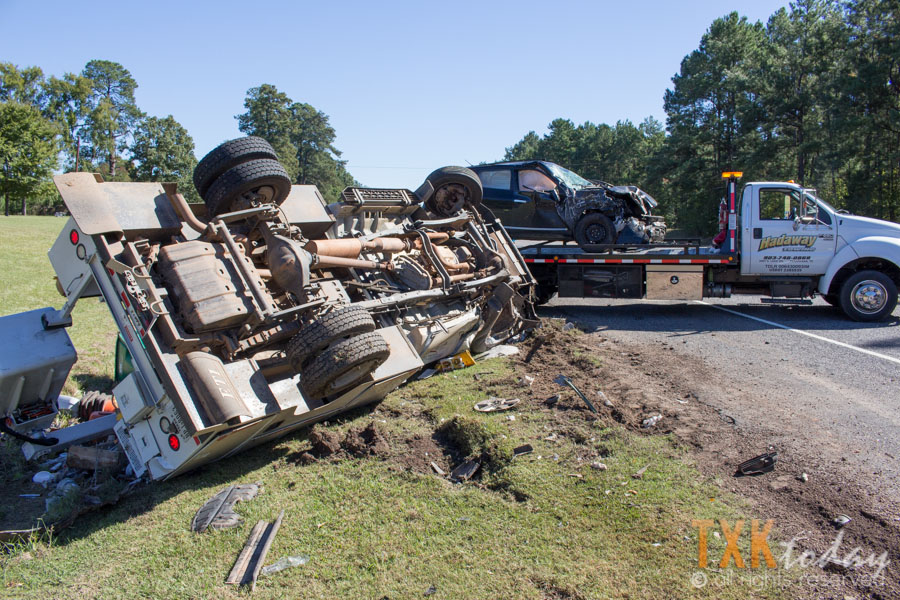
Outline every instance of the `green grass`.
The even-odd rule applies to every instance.
[[[0,596],[16,598],[249,598],[249,594],[222,583],[257,519],[271,521],[285,508],[284,523],[269,553],[269,563],[288,555],[308,554],[311,562],[261,579],[252,598],[420,598],[432,584],[438,598],[754,598],[771,596],[740,583],[724,588],[693,589],[688,582],[697,565],[697,535],[690,520],[705,518],[736,520],[747,508],[697,472],[685,452],[664,436],[640,436],[603,422],[584,419],[585,411],[546,410],[519,382],[515,362],[498,359],[407,385],[373,408],[360,410],[323,426],[338,433],[374,422],[392,446],[389,456],[318,461],[305,465],[297,458],[311,446],[302,433],[249,451],[168,482],[148,484],[115,505],[83,516],[68,530],[13,546],[0,555]],[[441,478],[402,467],[410,439],[435,435],[454,441],[460,454],[485,460],[483,471],[467,484],[452,484]],[[260,496],[237,507],[246,520],[240,529],[197,535],[188,529],[195,511],[218,490],[231,483],[262,482]],[[61,219],[0,219],[3,267],[21,264],[6,256],[12,224],[25,224],[33,233],[19,235],[20,242],[39,247],[38,234],[50,239]],[[523,399],[514,411],[482,414],[471,409],[489,394]],[[42,305],[13,300],[7,289],[2,297],[4,313]],[[535,452],[511,459],[511,448],[528,442]],[[721,557],[725,544],[710,537],[710,558]],[[76,315],[76,327],[96,316],[95,331],[105,331],[98,315]],[[609,467],[607,471],[592,470],[588,463],[599,458]],[[42,248],[33,268],[45,274],[44,257]],[[94,357],[109,369],[113,358],[98,352]],[[19,273],[15,280],[26,285],[38,278]],[[630,475],[648,465],[642,480]]]

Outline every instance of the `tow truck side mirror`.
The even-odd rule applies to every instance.
[[[795,231],[799,229],[800,225],[810,225],[815,223],[816,221],[815,217],[811,216],[802,216],[804,217],[797,216],[794,220],[793,228]]]

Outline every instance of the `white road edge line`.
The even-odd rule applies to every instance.
[[[779,328],[842,347],[898,364],[900,364],[900,359],[873,351],[861,348],[842,342],[790,327],[782,324],[746,314],[720,306],[702,301],[695,301],[693,302],[713,308],[742,317],[770,325]]]

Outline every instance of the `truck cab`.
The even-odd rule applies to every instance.
[[[740,271],[741,276],[768,281],[773,291],[795,289],[800,293],[784,295],[810,296],[817,292],[830,303],[841,308],[852,318],[863,321],[874,320],[890,314],[897,301],[897,289],[900,277],[900,224],[852,215],[844,211],[836,209],[817,196],[815,191],[790,182],[751,182],[744,187],[741,200]]]

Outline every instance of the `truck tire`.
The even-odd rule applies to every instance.
[[[856,321],[869,322],[881,320],[889,316],[897,305],[898,297],[898,291],[897,286],[892,279],[883,273],[872,270],[863,270],[853,274],[842,284],[839,295],[841,308],[847,316]]]
[[[593,212],[584,215],[576,224],[574,231],[574,236],[578,246],[606,244],[611,244],[615,243],[616,237],[615,227],[610,219],[601,213]]]
[[[467,207],[474,212],[481,203],[483,195],[483,190],[481,182],[477,174],[468,168],[456,166],[447,166],[434,171],[425,179],[434,187],[434,192],[426,202],[426,207],[432,212],[442,217],[451,217],[461,209]]]
[[[200,196],[204,196],[214,181],[226,171],[239,164],[247,161],[266,158],[275,160],[279,159],[273,148],[265,139],[253,136],[249,136],[228,141],[220,145],[210,152],[198,163],[193,172],[193,183]]]
[[[390,353],[389,347],[382,336],[377,332],[368,332],[336,343],[314,358],[301,373],[301,385],[305,396],[309,398],[322,398],[341,392],[355,385],[386,361]]]
[[[825,301],[833,307],[840,308],[840,296],[836,294],[828,294],[821,296]]]
[[[210,217],[230,211],[233,203],[243,194],[250,191],[255,191],[263,195],[268,203],[281,204],[291,191],[291,180],[283,166],[278,161],[271,159],[257,159],[239,164],[227,170],[214,181],[203,197]]]
[[[308,359],[317,355],[333,343],[353,336],[374,331],[376,325],[371,315],[363,308],[352,306],[346,306],[325,314],[313,322],[305,325],[289,342],[285,351],[294,370],[299,373]]]

